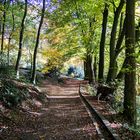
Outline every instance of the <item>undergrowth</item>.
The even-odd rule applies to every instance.
[[[26,88],[17,88],[17,86],[12,82],[10,82],[10,80],[1,79],[0,95],[0,101],[2,101],[3,105],[10,108],[13,107],[15,107],[21,104],[22,101],[27,100],[25,99],[29,96],[28,91]]]

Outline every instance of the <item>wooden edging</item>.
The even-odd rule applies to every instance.
[[[92,121],[94,126],[95,126],[96,131],[100,140],[105,140],[103,135],[102,132],[101,133],[99,126],[98,128],[98,123],[89,110],[89,109],[86,105],[82,98],[81,99],[81,100],[86,109],[86,110],[88,113],[88,114]]]
[[[115,131],[116,130],[112,130],[112,127],[111,129],[110,124],[108,120],[107,120],[100,114],[99,113],[87,100],[81,93],[79,89],[79,93],[82,100],[90,112],[93,119],[94,119],[93,122],[94,120],[96,124],[97,122],[97,120],[103,125],[109,135],[112,140],[122,140],[120,138]],[[100,133],[99,138],[104,139],[102,137],[102,133],[101,135]],[[95,119],[93,117],[94,116],[96,116],[96,122]]]

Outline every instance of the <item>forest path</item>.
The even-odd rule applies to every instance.
[[[17,123],[15,125],[10,126],[3,130],[0,136],[0,140],[56,140],[98,140],[96,130],[90,117],[89,116],[87,111],[79,96],[79,85],[82,81],[74,79],[69,79],[65,78],[62,82],[58,83],[54,81],[48,80],[44,80],[39,87],[41,91],[45,94],[47,94],[48,100],[44,104],[38,103],[40,102],[35,101],[36,107],[34,106],[28,110],[24,111],[15,110],[12,114],[12,120]]]
[[[44,81],[41,88],[43,92],[47,92],[48,98],[49,98],[49,102],[47,107],[47,111],[45,117],[45,121],[47,128],[46,127],[46,132],[44,133],[47,140],[93,140],[97,140],[98,138],[97,137],[96,130],[91,119],[88,114],[79,96],[79,84],[83,81],[81,81],[74,79],[68,78],[70,79],[65,78],[67,79],[63,79],[62,83],[53,83],[53,84],[48,81]]]

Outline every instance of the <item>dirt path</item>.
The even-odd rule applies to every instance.
[[[0,139],[9,140],[97,140],[97,136],[94,125],[93,124],[84,106],[79,97],[78,91],[79,89],[79,81],[70,79],[67,79],[67,80],[60,84],[51,82],[46,80],[43,83],[40,87],[41,91],[48,94],[48,102],[45,104],[41,105],[41,107],[35,108],[34,107],[27,112],[22,112],[16,111],[11,114],[14,116],[10,117],[18,124],[13,124],[13,126],[6,126],[0,134]]]
[[[92,122],[86,110],[79,97],[79,92],[78,94],[79,86],[79,81],[71,79],[67,79],[63,84],[57,84],[51,85],[53,84],[46,81],[44,81],[45,88],[44,91],[46,90],[49,96],[49,100],[48,109],[46,116],[46,120],[47,130],[45,134],[46,139],[49,140],[97,140],[96,132]]]

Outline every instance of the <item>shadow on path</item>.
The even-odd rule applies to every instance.
[[[87,112],[85,107],[82,103],[79,96],[78,92],[79,88],[79,82],[78,80],[68,79],[65,83],[61,84],[58,83],[54,84],[47,80],[44,81],[40,87],[41,91],[47,94],[48,98],[48,102],[47,102],[38,109],[30,111],[27,115],[27,113],[18,113],[17,123],[21,121],[22,119],[22,125],[18,128],[14,128],[8,129],[6,133],[1,138],[9,140],[98,140],[95,128]],[[10,134],[8,137],[8,133]]]

